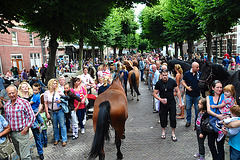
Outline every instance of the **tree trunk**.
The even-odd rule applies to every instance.
[[[211,61],[212,51],[212,34],[211,33],[207,33],[206,35],[207,45],[207,54],[208,56],[207,61],[211,62],[209,61]]]
[[[183,60],[184,57],[183,48],[183,42],[179,42],[180,54]]]
[[[114,47],[114,60],[116,57],[116,47]]]
[[[83,58],[83,38],[80,38],[79,41],[79,56],[80,54],[79,59],[79,70],[82,70],[82,67],[83,63],[82,65],[83,60],[82,62]]]
[[[103,48],[100,48],[100,63],[103,63]]]
[[[123,49],[119,49],[119,54],[117,55],[122,56],[122,53]],[[130,51],[129,53],[131,53]]]
[[[93,67],[95,64],[95,46],[92,46],[92,55],[93,63]]]
[[[193,40],[188,40],[188,57],[190,61],[192,58],[193,53],[193,49],[194,45],[193,44]]]
[[[49,50],[50,48],[49,56],[49,60],[47,69],[46,76],[45,84],[47,84],[47,83],[50,79],[55,77],[55,73],[56,69],[55,65],[56,63],[55,64],[56,60],[56,53],[58,45],[59,45],[57,41],[57,36],[55,35],[51,35],[51,38],[49,42]]]
[[[175,52],[174,56],[177,60],[178,56],[178,45],[176,41],[175,44]]]
[[[166,46],[166,55],[170,54],[168,52],[168,43]]]

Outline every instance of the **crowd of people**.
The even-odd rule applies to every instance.
[[[196,131],[199,153],[193,155],[200,160],[205,160],[205,151],[204,140],[208,137],[208,145],[214,160],[219,160],[224,159],[224,144],[226,135],[229,136],[230,154],[230,159],[235,160],[240,159],[240,132],[240,117],[240,108],[235,101],[235,91],[233,85],[228,85],[224,87],[220,81],[214,81],[210,88],[209,95],[205,98],[201,97],[198,83],[201,75],[198,62],[193,62],[191,70],[184,73],[180,65],[176,63],[174,75],[169,71],[167,61],[171,57],[164,57],[158,54],[148,54],[146,55],[137,55],[126,57],[126,56],[113,60],[112,64],[104,62],[98,66],[95,79],[88,72],[90,67],[93,66],[90,61],[83,64],[83,74],[71,78],[69,82],[67,82],[61,71],[58,78],[45,82],[45,77],[47,64],[43,64],[40,69],[34,66],[30,69],[29,76],[34,77],[28,82],[26,81],[28,76],[25,69],[21,74],[21,83],[19,84],[4,86],[4,79],[0,77],[0,93],[2,113],[0,117],[0,158],[5,159],[14,150],[10,150],[5,154],[3,148],[10,144],[6,135],[10,134],[15,150],[21,159],[31,159],[29,147],[29,128],[32,131],[40,159],[44,159],[43,147],[47,147],[48,143],[47,134],[47,122],[52,120],[54,136],[54,145],[58,145],[61,139],[63,147],[67,145],[67,133],[71,132],[72,140],[76,140],[79,135],[79,129],[82,135],[85,133],[86,112],[86,107],[88,103],[88,95],[95,90],[98,95],[107,90],[110,85],[111,81],[116,74],[120,74],[123,79],[123,87],[127,89],[128,74],[127,67],[123,62],[127,60],[136,60],[139,62],[140,78],[148,88],[149,90],[153,90],[153,113],[159,113],[160,119],[160,124],[162,129],[161,138],[166,139],[166,129],[168,116],[170,120],[170,127],[172,128],[171,139],[174,142],[178,141],[175,133],[176,125],[176,119],[185,119],[184,111],[186,110],[186,122],[185,127],[190,127],[192,122],[192,106],[195,110],[194,119],[194,128]],[[18,78],[18,71],[17,67],[13,67],[5,76]],[[203,122],[208,119],[214,131],[210,132],[202,128]],[[180,108],[181,113],[176,113],[177,109],[176,106]],[[38,79],[38,72],[41,76],[42,80]],[[194,58],[198,58],[196,54]]]

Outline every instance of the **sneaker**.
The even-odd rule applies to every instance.
[[[185,127],[189,127],[191,124],[192,123],[188,122],[185,124]]]
[[[81,130],[82,135],[83,134],[85,133],[85,129],[83,127]]]
[[[222,129],[221,124],[219,124],[216,120],[216,128],[221,129],[221,127]]]
[[[73,138],[72,136],[72,140],[75,140],[79,137],[74,136]]]
[[[219,130],[218,135],[217,141],[219,141],[217,142],[221,141],[224,136],[224,135],[221,130],[220,132]]]
[[[197,160],[205,160],[205,158],[203,157],[201,157]]]
[[[42,153],[41,155],[39,155],[40,160],[44,160],[44,157]]]
[[[201,156],[199,155],[201,154],[198,153],[194,154],[195,159],[196,158],[199,158]]]

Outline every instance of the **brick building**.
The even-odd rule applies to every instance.
[[[27,30],[20,27],[12,27],[14,28],[10,28],[7,30],[11,33],[10,34],[4,33],[6,34],[0,34],[0,73],[5,75],[7,71],[13,66],[17,66],[21,72],[25,67],[28,71],[30,69],[32,65],[36,65],[40,66],[44,62],[43,57],[44,59],[44,54],[47,53],[46,48],[39,37],[36,37],[38,33],[31,33],[27,32]]]
[[[217,55],[217,57],[221,59],[225,53],[228,53],[230,55],[238,55],[236,54],[240,52],[240,25],[237,25],[232,28],[232,32],[227,33],[223,35],[214,35],[212,39],[212,55]],[[206,53],[206,39],[201,39],[199,40],[194,42],[195,49],[195,53],[200,52]],[[187,42],[185,42],[183,46],[183,51],[186,52],[187,52]]]

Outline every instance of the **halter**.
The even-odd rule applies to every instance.
[[[212,80],[213,80],[213,75],[214,77],[213,72],[212,66],[211,65],[211,70],[209,76],[205,79],[207,80],[199,80],[199,82],[205,83],[209,85]]]

